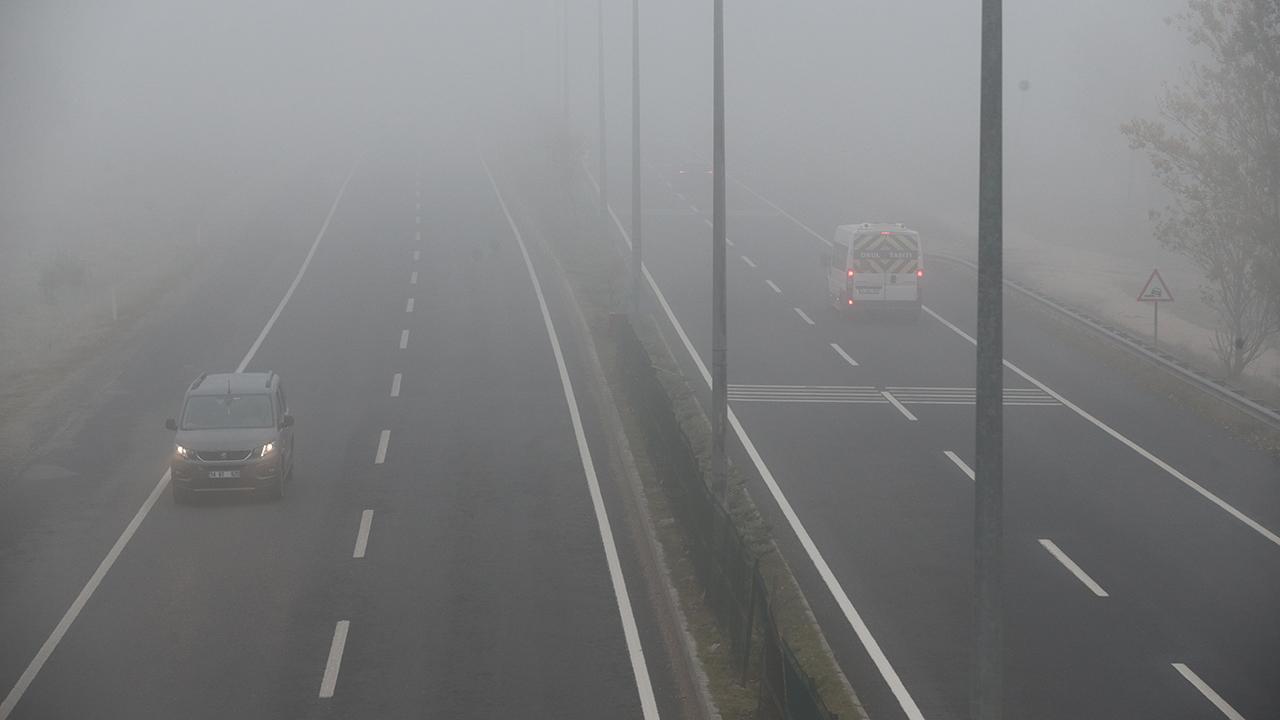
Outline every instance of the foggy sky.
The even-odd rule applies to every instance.
[[[188,208],[249,176],[280,173],[309,162],[338,164],[387,133],[450,145],[479,127],[536,140],[559,113],[560,0],[383,3],[243,2],[27,2],[0,6],[0,226],[9,234],[46,223],[69,198],[107,213],[128,214],[157,203]],[[847,202],[859,212],[917,206],[971,225],[976,191],[979,2],[933,0],[773,2],[764,0],[726,2],[727,92],[730,170],[774,179],[831,202]],[[1187,54],[1185,39],[1162,21],[1185,4],[1180,0],[1046,2],[1006,2],[1006,137],[1010,224],[1096,243],[1115,226],[1137,235],[1153,197],[1144,162],[1133,160],[1117,126],[1137,114],[1152,115],[1162,80],[1175,80]],[[710,2],[643,1],[645,143],[656,152],[710,152]],[[621,178],[629,142],[630,3],[612,0],[606,6],[611,153]],[[595,141],[595,2],[569,0],[571,82],[574,126],[582,141]],[[1022,78],[1032,83],[1025,94],[1015,89]]]

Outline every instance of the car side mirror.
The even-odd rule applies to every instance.
[[[178,428],[175,418],[169,418],[165,420],[165,429],[172,431],[176,431]]]
[[[285,414],[281,420],[281,428],[288,428],[294,426],[295,421],[293,416],[289,414]]]

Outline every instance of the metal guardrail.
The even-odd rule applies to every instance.
[[[708,470],[700,460],[678,418],[675,406],[657,376],[650,357],[626,315],[612,315],[611,328],[619,345],[617,361],[634,414],[647,437],[649,461],[672,499],[672,509],[689,541],[689,558],[702,589],[704,602],[728,639],[743,686],[758,688],[755,720],[839,720],[826,706],[813,677],[805,669],[775,622],[772,594],[760,570],[760,554],[750,543],[725,505],[712,493],[707,483]]]
[[[1280,429],[1280,410],[1266,406],[1216,378],[1174,356],[1159,350],[1124,330],[1059,301],[1019,281],[1006,279],[1005,285],[1051,309],[1103,335],[1160,366],[1188,384],[1276,429]],[[952,262],[976,270],[976,263],[957,256],[945,253],[931,253],[930,257]]]

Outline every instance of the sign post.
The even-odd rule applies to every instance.
[[[1137,299],[1141,302],[1150,302],[1153,306],[1153,346],[1158,350],[1159,343],[1158,328],[1159,307],[1161,302],[1172,302],[1174,298],[1157,269],[1153,270]]]

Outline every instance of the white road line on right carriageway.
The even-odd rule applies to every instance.
[[[1109,597],[1108,593],[1072,559],[1051,540],[1043,538],[1038,540],[1041,545],[1047,551],[1074,576],[1092,592],[1097,596],[1103,598]]]
[[[731,407],[728,411],[728,420],[768,490],[833,598],[902,709],[908,720],[924,720],[924,716],[846,592],[814,542]],[[687,352],[695,364],[707,386],[711,386],[711,374],[680,323],[646,265],[642,263],[641,268],[643,276]],[[631,247],[631,238],[611,206],[607,205],[608,211],[626,245]],[[587,169],[587,175],[599,195],[599,187]]]
[[[975,473],[971,467],[953,451],[949,450],[944,451],[944,455],[949,459],[971,480],[975,480]]]
[[[1076,413],[1076,414],[1143,457],[1274,544],[1280,547],[1280,537],[1233,506],[1107,424],[1073,403],[1005,358],[1003,365],[1012,371]],[[977,340],[926,306],[922,310],[975,346]]]
[[[851,366],[856,367],[860,365],[837,343],[831,341],[830,345],[833,350],[844,360]]]
[[[133,537],[170,482],[170,471],[166,469],[162,476],[57,624],[8,693],[0,703],[0,720],[7,720],[33,681]],[[255,355],[299,285],[314,255],[328,228],[360,161],[356,159],[352,164],[329,209],[324,221],[308,251],[295,277],[261,331],[237,367],[236,372],[242,372]]]
[[[1228,703],[1193,671],[1186,665],[1182,663],[1172,663],[1172,666],[1225,716],[1230,720],[1245,720],[1245,718]]]

